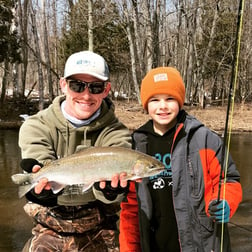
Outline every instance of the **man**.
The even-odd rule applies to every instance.
[[[73,54],[68,58],[65,65],[64,76],[60,81],[60,86],[64,95],[55,98],[52,104],[46,109],[28,118],[21,127],[19,137],[19,144],[21,148],[22,159],[21,166],[26,172],[37,172],[44,165],[56,159],[64,157],[91,146],[115,146],[130,147],[130,134],[128,130],[116,117],[114,113],[114,105],[108,97],[111,86],[109,79],[109,70],[104,58],[97,54],[89,51],[82,51]],[[69,186],[55,196],[52,192],[46,178],[41,179],[36,187],[25,195],[29,201],[25,207],[26,212],[34,219],[36,224],[32,231],[33,236],[24,247],[23,251],[118,251],[116,224],[118,218],[116,214],[119,209],[119,203],[123,195],[127,181],[121,180],[118,186],[118,175],[114,175],[111,184],[103,181],[97,184],[87,192],[82,193],[80,186]]]

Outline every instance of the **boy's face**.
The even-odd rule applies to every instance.
[[[155,95],[150,98],[148,102],[148,112],[151,118],[153,119],[154,131],[159,134],[162,135],[170,129],[176,124],[177,120],[177,116],[180,110],[178,101],[173,98],[172,96],[165,94],[158,94],[160,95]]]

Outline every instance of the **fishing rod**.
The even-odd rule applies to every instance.
[[[235,43],[234,52],[234,58],[232,66],[232,71],[229,89],[229,94],[227,107],[225,125],[223,142],[223,146],[221,156],[221,168],[219,178],[218,194],[217,198],[217,202],[220,202],[221,186],[222,185],[223,173],[224,171],[224,187],[225,185],[226,179],[226,175],[228,160],[228,153],[230,141],[231,131],[231,127],[229,127],[229,118],[231,102],[232,100],[232,112],[233,114],[234,100],[235,92],[232,90],[235,90],[236,84],[237,83],[238,67],[239,60],[240,46],[242,28],[242,24],[244,5],[244,0],[240,0],[239,2],[239,6],[237,20],[237,27]],[[211,252],[215,252],[215,244],[218,226],[217,222],[215,222],[214,229],[213,244]],[[222,250],[223,236],[223,227],[222,229],[221,248],[221,252]],[[228,128],[229,130],[229,135],[227,147],[228,147],[226,151],[226,146],[228,134]],[[226,156],[225,169],[224,168],[224,160]],[[232,120],[232,116],[231,114],[231,118]],[[221,226],[224,226],[224,222],[223,225]]]

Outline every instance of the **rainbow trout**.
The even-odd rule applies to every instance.
[[[19,198],[23,197],[28,192],[35,187],[38,182],[41,178],[47,178],[53,192],[57,193],[68,185],[82,185],[83,192],[87,190],[96,182],[104,180],[111,180],[112,176],[125,171],[127,174],[126,180],[135,180],[141,178],[157,175],[164,170],[164,165],[156,159],[146,154],[128,148],[118,147],[92,147],[66,157],[56,160],[45,166],[36,173],[28,173],[14,174],[11,178],[14,183],[19,185]]]

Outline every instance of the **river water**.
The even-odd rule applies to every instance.
[[[21,251],[24,244],[29,237],[30,237],[32,225],[31,219],[24,213],[23,206],[25,203],[25,199],[18,199],[17,192],[17,186],[12,183],[10,178],[12,174],[20,172],[19,166],[20,158],[20,151],[17,143],[18,135],[18,130],[0,130],[0,252],[17,252]],[[231,220],[229,224],[232,247],[233,252],[252,252],[252,171],[252,133],[249,134],[243,134],[233,135],[231,139],[231,154],[236,163],[241,176],[241,182],[243,189],[243,200],[236,213]]]

